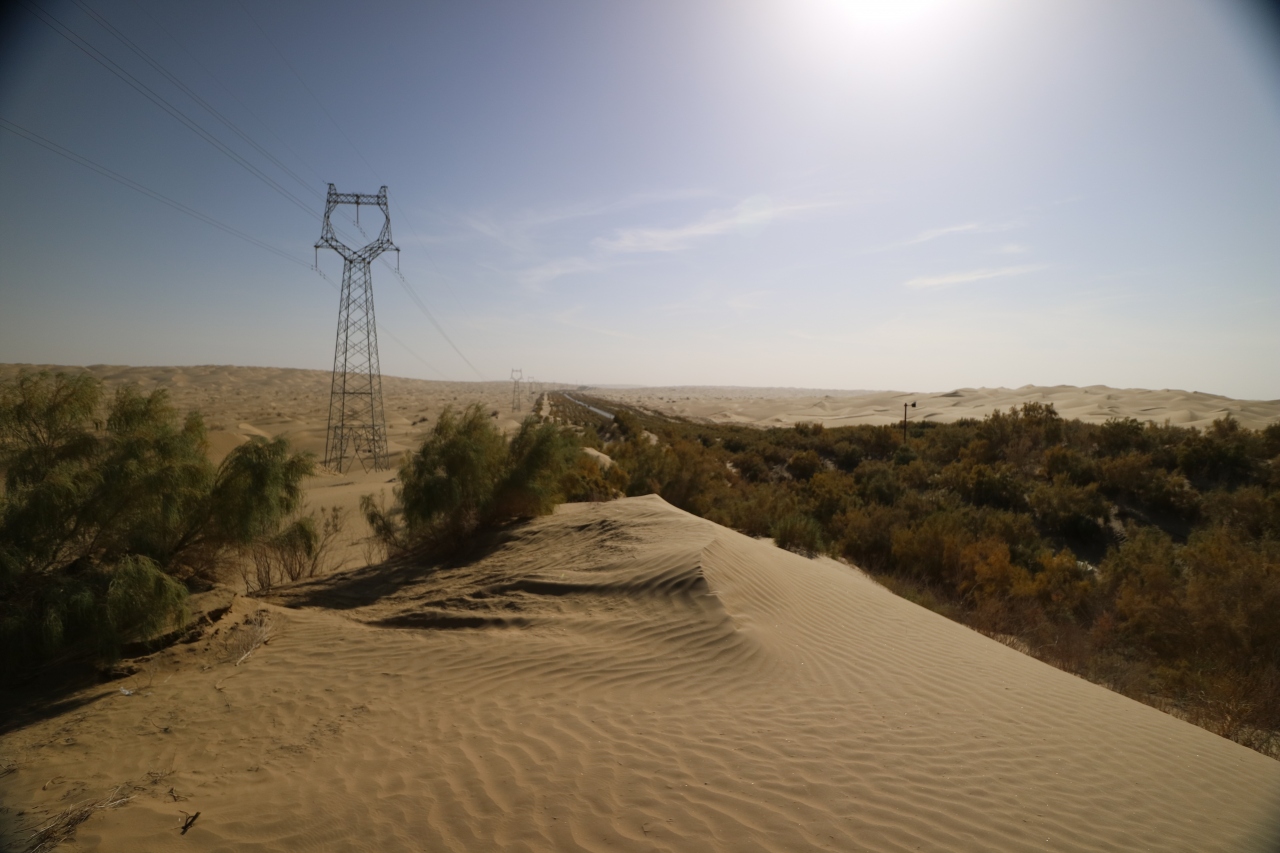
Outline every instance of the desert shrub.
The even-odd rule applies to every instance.
[[[860,465],[864,458],[864,451],[859,443],[848,441],[841,441],[834,444],[833,451],[834,462],[839,469],[846,472],[852,472]]]
[[[1224,418],[1215,420],[1207,431],[1191,436],[1179,446],[1177,454],[1178,467],[1200,490],[1216,486],[1238,486],[1251,480],[1258,466],[1253,446],[1254,438],[1251,432],[1240,427],[1239,422],[1229,415]]]
[[[749,482],[756,483],[768,481],[771,477],[771,469],[764,459],[757,451],[739,452],[732,458],[731,462],[738,474]]]
[[[333,548],[345,525],[345,511],[337,506],[300,516],[273,535],[262,537],[249,548],[250,559],[241,563],[241,575],[246,594],[269,591],[279,585],[317,576],[328,571]]]
[[[1155,527],[1130,528],[1130,535],[1120,548],[1110,553],[1099,568],[1100,582],[1110,602],[1109,632],[1121,643],[1136,651],[1148,650],[1160,657],[1174,657],[1184,649],[1188,636],[1183,605],[1184,583],[1182,567],[1171,538]]]
[[[901,435],[897,426],[870,426],[858,428],[856,433],[857,443],[861,448],[864,456],[868,459],[883,461],[890,459],[901,443]]]
[[[180,421],[162,389],[145,396],[130,388],[120,389],[103,412],[101,384],[86,375],[26,373],[0,387],[0,466],[5,474],[0,504],[0,645],[4,650],[2,678],[56,657],[91,655],[110,657],[126,641],[146,638],[182,617],[187,584],[207,584],[225,559],[278,532],[298,500],[301,478],[312,471],[309,457],[290,453],[284,440],[250,442],[234,450],[217,469],[207,460],[204,425],[197,414]]]
[[[963,551],[975,538],[967,527],[961,514],[944,512],[931,515],[911,525],[898,527],[891,532],[891,555],[895,571],[928,584],[957,589],[963,577],[961,557]]]
[[[795,497],[778,484],[765,483],[755,487],[711,513],[706,517],[752,536],[760,537],[769,536],[776,520],[797,510]]]
[[[811,478],[805,483],[799,494],[799,499],[803,506],[805,513],[824,526],[830,523],[833,518],[857,500],[853,479],[848,475],[835,471],[822,471]]]
[[[1103,460],[1100,466],[1099,490],[1114,500],[1129,502],[1156,512],[1167,513],[1184,522],[1193,522],[1200,514],[1200,496],[1184,476],[1168,472],[1154,463],[1152,456],[1144,453],[1132,452]]]
[[[1280,539],[1280,491],[1267,492],[1262,487],[1244,487],[1235,491],[1215,490],[1204,496],[1203,510],[1210,524],[1238,530],[1243,537],[1256,540],[1266,538]]]
[[[907,513],[904,509],[876,504],[852,507],[834,517],[830,526],[832,538],[837,542],[839,552],[861,567],[873,572],[888,572],[893,564],[892,559],[893,531],[908,523]]]
[[[1078,560],[1072,552],[1065,550],[1054,552],[1045,551],[1041,554],[1033,578],[1033,589],[1041,610],[1050,620],[1060,622],[1077,622],[1085,620],[1093,603],[1097,587],[1095,570]]]
[[[511,440],[504,437],[478,403],[457,414],[450,407],[445,409],[418,450],[402,463],[394,504],[389,509],[370,497],[362,501],[362,510],[375,535],[392,550],[422,547],[444,553],[464,546],[477,531],[511,519],[545,514],[565,498],[565,488],[581,450],[570,431],[527,417]]]
[[[984,538],[965,545],[958,554],[959,567],[957,587],[973,614],[973,621],[984,630],[997,633],[1025,634],[1028,625],[1026,602],[1035,595],[1035,585],[1030,572],[1011,561],[1007,544],[995,538]]]
[[[587,454],[582,452],[567,472],[563,482],[564,495],[566,502],[588,502],[607,501],[622,494],[628,482],[627,474],[616,464],[606,466]]]
[[[572,436],[551,424],[540,424],[527,417],[508,445],[506,469],[495,490],[492,510],[488,518],[501,520],[547,514],[553,510],[556,504],[564,500],[564,478],[580,454],[580,448]]]
[[[1074,485],[1064,476],[1060,476],[1051,482],[1037,484],[1028,494],[1028,504],[1037,521],[1045,531],[1059,536],[1080,539],[1095,539],[1101,534],[1100,520],[1108,514],[1108,504],[1093,483],[1084,487]]]
[[[1213,649],[1217,659],[1229,661],[1239,667],[1258,663],[1280,668],[1280,543],[1257,544],[1246,541],[1236,532],[1223,526],[1195,532],[1179,556],[1185,568],[1185,603],[1186,623],[1199,651]]]
[[[1280,456],[1280,423],[1273,423],[1264,428],[1261,433],[1261,446],[1263,455],[1267,458],[1273,459]]]
[[[1098,467],[1095,461],[1074,448],[1061,445],[1049,448],[1044,455],[1045,474],[1052,480],[1063,476],[1071,483],[1078,486],[1085,486],[1095,483],[1098,479]]]
[[[1052,405],[1029,401],[1020,407],[1011,408],[1007,414],[997,409],[982,422],[978,430],[978,438],[986,443],[982,461],[990,462],[1003,461],[1018,467],[1028,464],[1034,454],[1041,451],[1046,447],[1060,442],[1063,434],[1062,421]]]
[[[648,440],[647,436],[642,433],[630,436],[624,441],[609,446],[609,452],[616,463],[630,476],[624,492],[629,496],[659,493],[674,472],[675,460],[668,446]]]
[[[673,505],[690,512],[705,516],[729,495],[728,468],[716,455],[704,452],[699,446],[691,442],[677,440],[667,448],[664,458],[665,477],[657,489],[658,494]]]
[[[916,461],[919,457],[915,450],[907,444],[901,444],[895,451],[892,457],[893,464],[896,466],[907,466]]]
[[[984,463],[955,462],[943,469],[938,478],[939,485],[960,495],[966,502],[981,506],[1009,509],[1019,508],[1025,504],[1025,489],[1013,468],[1006,464],[989,465]]]
[[[810,556],[820,553],[825,549],[822,526],[811,517],[802,513],[793,513],[779,519],[772,527],[771,534],[778,547]]]
[[[820,456],[813,450],[805,450],[792,456],[786,466],[788,473],[797,480],[807,481],[824,468],[823,462]]]
[[[854,473],[855,488],[860,499],[865,503],[877,503],[882,505],[891,506],[904,494],[905,490],[898,480],[894,466],[883,462],[864,462]]]
[[[1148,449],[1149,443],[1144,423],[1134,418],[1109,418],[1096,433],[1096,442],[1099,454],[1105,457],[1113,457],[1129,453],[1142,452]]]

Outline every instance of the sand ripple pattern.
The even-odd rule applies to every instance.
[[[897,598],[845,565],[803,559],[677,511],[655,497],[572,507],[532,523],[475,565],[429,573],[411,565],[365,570],[286,590],[270,608],[279,636],[236,673],[188,667],[144,701],[104,700],[92,706],[78,736],[97,746],[57,747],[56,730],[18,733],[61,761],[0,779],[5,786],[110,752],[89,785],[168,761],[178,790],[192,798],[177,805],[146,798],[84,824],[79,841],[87,849],[172,849],[171,819],[178,805],[203,817],[182,843],[193,850],[837,851],[1228,851],[1276,849],[1280,763],[1052,668]],[[241,600],[229,619],[260,604]]]

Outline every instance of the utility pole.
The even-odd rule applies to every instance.
[[[909,404],[904,402],[903,433],[903,444],[906,445],[908,440],[907,435],[908,405],[911,407],[916,407],[916,402],[912,402]]]
[[[342,473],[357,458],[365,470],[387,468],[389,462],[371,278],[371,262],[387,250],[400,251],[392,242],[386,185],[376,194],[340,193],[329,183],[321,236],[314,248],[333,248],[344,260],[324,462],[327,466]],[[355,204],[358,214],[360,205],[376,206],[384,216],[384,224],[378,237],[363,248],[352,249],[338,240],[331,221],[332,212],[341,204]]]
[[[523,378],[522,369],[516,369],[512,368],[511,377],[513,384],[512,409],[515,413],[519,411],[520,386]]]

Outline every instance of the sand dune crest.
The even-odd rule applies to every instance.
[[[1009,850],[1270,850],[1279,837],[1280,763],[1036,661],[892,595],[856,571],[831,560],[808,560],[706,522],[651,497],[572,506],[523,526],[475,562],[438,570],[406,563],[357,570],[282,590],[271,603],[241,598],[206,641],[157,654],[151,683],[129,696],[104,686],[80,710],[5,735],[3,753],[19,757],[15,772],[0,780],[6,804],[51,809],[65,790],[93,792],[134,779],[139,796],[124,808],[97,814],[82,826],[76,843],[82,849],[173,849],[181,810],[203,814],[181,843],[192,850]],[[274,637],[241,667],[226,663],[218,651],[231,626],[263,610]],[[146,773],[173,769],[154,786]]]

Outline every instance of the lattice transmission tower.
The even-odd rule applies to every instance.
[[[386,250],[400,251],[392,242],[386,185],[376,194],[340,193],[329,183],[321,237],[314,248],[333,248],[344,260],[324,464],[341,473],[357,459],[365,470],[386,468],[389,463],[370,264]],[[378,207],[384,217],[384,224],[377,238],[362,248],[352,250],[337,238],[330,218],[337,207],[346,204],[356,205],[357,222],[361,205]]]
[[[523,375],[522,370],[513,368],[511,372],[511,378],[513,382],[513,386],[512,411],[519,411],[520,387],[523,380]]]

